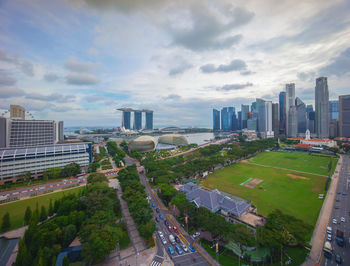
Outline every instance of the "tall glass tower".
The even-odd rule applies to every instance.
[[[133,129],[136,130],[141,130],[142,128],[142,112],[140,111],[134,110],[134,122]]]
[[[219,131],[220,129],[220,111],[216,109],[213,109],[213,131]]]
[[[145,111],[145,115],[146,119],[145,129],[149,130],[153,130],[153,111]]]
[[[315,94],[315,130],[318,138],[328,138],[329,136],[329,94],[327,81],[327,77],[320,77],[316,79]]]

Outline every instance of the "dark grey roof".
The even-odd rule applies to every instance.
[[[250,205],[244,201],[240,201],[233,199],[221,194],[219,190],[209,190],[205,188],[200,187],[195,184],[191,182],[186,184],[179,188],[179,190],[184,192],[188,201],[194,201],[197,206],[201,206],[206,208],[212,211],[212,212],[216,212],[220,210],[223,210],[231,214],[239,217],[245,212],[249,209]]]

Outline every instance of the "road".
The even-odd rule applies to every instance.
[[[79,184],[86,183],[86,180],[87,176],[85,175],[78,178],[74,178],[61,180],[60,181],[43,184],[34,186],[27,187],[23,187],[18,189],[7,191],[6,191],[0,193],[0,198],[5,197],[8,199],[13,199],[17,198],[28,197],[35,194],[55,190],[63,189],[63,188],[71,186],[75,184]]]
[[[166,209],[157,196],[155,191],[152,190],[148,184],[145,175],[139,172],[140,182],[145,186],[148,196],[150,200],[150,204],[154,203],[153,211],[154,217],[159,219],[159,222],[156,223],[156,232],[155,232],[157,244],[157,253],[153,259],[150,263],[151,266],[159,266],[163,263],[165,256],[166,251],[173,262],[175,266],[187,266],[191,265],[196,266],[204,266],[211,265],[197,252],[192,252],[188,250],[187,252],[183,252],[181,255],[177,253],[175,249],[175,245],[172,245],[169,240],[169,235],[171,234],[179,237],[180,241],[186,245],[193,244],[194,240],[191,236],[185,236],[180,231],[184,232],[184,228],[178,228],[179,233],[173,232],[175,231],[170,232],[167,225],[165,225],[165,220],[173,227],[175,221],[172,221],[172,217],[169,215],[169,211]],[[126,155],[125,162],[126,160],[126,165],[130,165],[135,164],[133,160]],[[167,242],[164,246],[161,239],[158,233],[158,230],[162,232]],[[172,256],[168,251],[168,247],[172,246],[174,253]],[[159,216],[161,213],[163,221]],[[177,242],[176,245],[180,245]]]
[[[335,261],[335,255],[337,254],[341,256],[343,260],[342,265],[350,265],[350,186],[350,161],[349,156],[344,156],[343,159],[344,159],[342,168],[340,172],[340,177],[338,184],[336,197],[333,208],[329,223],[332,228],[332,239],[331,243],[333,248],[333,259],[328,259],[323,257],[321,265],[338,265]],[[345,247],[341,247],[336,244],[335,237],[335,233],[337,229],[338,229],[344,232],[345,242]],[[341,217],[345,217],[345,222],[341,222]],[[336,224],[331,221],[334,219],[338,220]],[[343,195],[344,191],[348,195]]]

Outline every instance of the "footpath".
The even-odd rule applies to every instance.
[[[312,248],[306,260],[301,266],[312,266],[319,263],[322,253],[324,242],[325,235],[327,226],[329,222],[333,207],[337,190],[340,173],[342,167],[343,161],[343,156],[341,156],[339,160],[334,173],[331,179],[332,180],[322,207],[310,242]]]

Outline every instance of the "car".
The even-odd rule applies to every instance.
[[[183,253],[181,247],[177,245],[176,244],[175,248],[178,254],[181,255]]]
[[[156,212],[159,213],[160,212],[159,208],[156,208]]]
[[[155,204],[153,202],[151,206],[154,208],[155,206]]]
[[[327,225],[327,230],[326,228],[327,233],[331,234],[332,232],[332,227],[328,226]]]
[[[193,234],[192,237],[195,238],[199,236],[200,236],[200,232],[197,232]]]
[[[345,222],[345,218],[343,217],[341,217],[341,222]]]
[[[336,254],[335,259],[335,261],[339,264],[343,263],[342,262],[342,259],[340,255],[338,254]]]
[[[342,195],[345,196],[347,195],[347,192],[342,192]]]
[[[159,221],[158,217],[155,217],[155,221],[158,222],[159,222]]]
[[[339,209],[339,206],[337,205],[336,204],[334,208],[336,209]]]
[[[169,245],[168,250],[171,256],[172,255],[174,254],[174,251],[172,247],[170,246]]]
[[[173,231],[172,226],[168,226],[169,233],[170,232],[172,232]]]
[[[332,241],[332,235],[330,234],[327,235],[327,240],[330,241]]]
[[[159,236],[162,237],[164,236],[162,232],[163,231],[158,231]]]
[[[161,220],[163,220],[164,219],[162,214],[159,214],[160,221]]]
[[[195,248],[190,244],[188,247],[191,251],[191,252],[195,252]]]
[[[182,243],[181,246],[184,252],[188,252],[188,249],[186,245]]]
[[[166,219],[165,218],[164,223],[166,226],[169,226],[168,220]]]
[[[175,241],[178,243],[180,243],[180,241],[179,237],[175,236]]]
[[[176,226],[174,226],[173,229],[177,234],[178,232],[178,230]]]
[[[161,238],[162,242],[165,246],[167,243],[167,242],[164,236],[162,237]]]
[[[337,224],[337,220],[335,219],[332,220],[333,224]]]
[[[338,195],[342,193],[340,192],[339,190],[337,193]]]
[[[340,198],[338,196],[336,199],[336,202],[339,202],[340,200]]]

